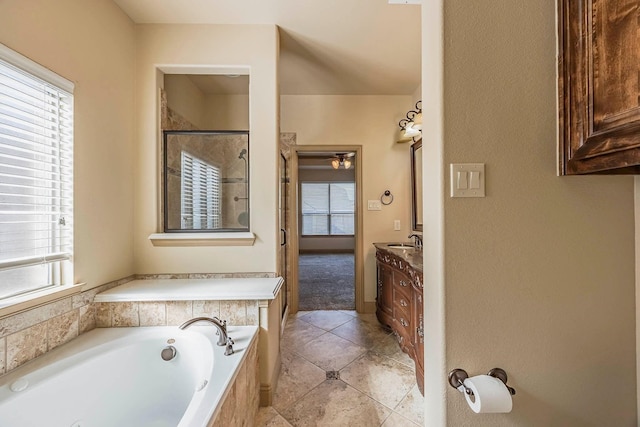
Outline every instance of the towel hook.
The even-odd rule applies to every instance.
[[[381,203],[384,205],[389,205],[393,202],[394,198],[395,197],[391,194],[390,190],[385,190],[383,194],[380,198]]]

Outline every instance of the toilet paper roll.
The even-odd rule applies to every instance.
[[[464,385],[473,391],[473,397],[465,393],[465,398],[468,404],[475,413],[507,413],[512,411],[512,398],[510,393],[506,386],[500,379],[487,375],[478,375],[464,380]]]

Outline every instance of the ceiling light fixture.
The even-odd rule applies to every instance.
[[[398,124],[400,128],[399,135],[397,139],[398,144],[414,140],[415,137],[421,136],[422,124],[422,118],[421,99],[415,104],[415,110],[408,111],[405,118],[401,119]]]
[[[338,169],[341,165],[345,168],[343,169],[348,169],[352,166],[352,162],[351,157],[353,157],[355,153],[339,153],[341,154],[336,154],[337,157],[331,159],[331,164],[333,168],[334,169]]]

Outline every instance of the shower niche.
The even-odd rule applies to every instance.
[[[164,177],[164,232],[249,232],[249,131],[242,131],[163,130]]]

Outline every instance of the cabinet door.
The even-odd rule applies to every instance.
[[[615,173],[640,173],[640,105],[638,97],[640,90],[639,74],[640,68],[640,40],[637,35],[640,30],[638,19],[640,2],[636,0],[559,0],[558,5],[559,54],[558,58],[559,128],[559,168],[561,174],[581,174],[598,172]]]
[[[392,314],[392,308],[393,296],[392,292],[393,278],[393,271],[387,266],[377,261],[377,310],[382,314],[391,318]],[[389,324],[389,321],[383,323]],[[379,320],[380,316],[378,316]]]

